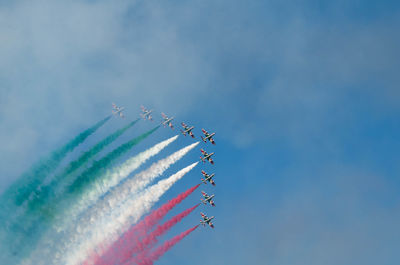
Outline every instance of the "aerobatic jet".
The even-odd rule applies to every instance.
[[[204,213],[200,213],[202,218],[204,219],[200,221],[200,225],[201,223],[204,227],[207,223],[211,228],[214,228],[214,226],[212,222],[211,221],[214,217],[215,216],[209,217],[207,217]]]
[[[188,134],[193,138],[194,138],[194,135],[192,131],[194,128],[194,126],[188,127],[190,126],[187,126],[183,121],[181,124],[184,129],[185,130],[181,130],[182,133],[185,137],[187,133]]]
[[[172,118],[167,117],[164,113],[161,113],[162,116],[164,120],[162,123],[162,124],[165,128],[167,125],[172,129],[174,128],[171,121],[175,118],[172,117]]]
[[[115,115],[118,115],[118,113],[120,117],[123,118],[124,118],[124,116],[122,112],[124,109],[124,107],[119,107],[114,103],[112,103],[112,107],[113,107],[112,113]]]
[[[211,134],[206,131],[207,130],[202,129],[202,131],[205,136],[206,137],[201,136],[202,140],[206,143],[208,139],[212,144],[216,145],[215,144],[215,142],[212,137],[216,134],[214,133]]]
[[[201,178],[201,179],[204,184],[207,184],[207,181],[211,183],[214,187],[216,185],[212,178],[214,177],[214,173],[210,175],[209,175],[203,170],[200,172],[203,174],[204,178],[205,179]]]
[[[148,120],[152,121],[152,117],[151,114],[153,110],[148,110],[143,106],[141,106],[142,111],[141,116],[144,120],[148,119]]]
[[[202,197],[201,201],[205,204],[207,204],[207,202],[214,207],[215,205],[214,201],[211,199],[213,199],[215,195],[209,195],[203,191],[201,192],[204,198],[204,200]]]
[[[214,152],[209,154],[205,151],[203,149],[199,150],[202,152],[203,156],[204,157],[200,156],[200,158],[204,163],[207,160],[208,161],[212,164],[214,164],[214,162],[211,157],[212,156],[214,155]]]

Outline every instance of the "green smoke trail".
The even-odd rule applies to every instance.
[[[86,170],[68,187],[64,193],[57,194],[56,198],[53,199],[38,209],[37,215],[27,215],[23,221],[17,222],[10,227],[9,228],[9,235],[14,237],[12,238],[8,237],[7,247],[10,253],[17,253],[16,255],[21,259],[28,256],[42,236],[47,230],[56,216],[61,212],[65,210],[78,200],[80,195],[92,185],[98,181],[101,181],[107,169],[119,158],[140,142],[157,130],[159,125],[151,130],[123,144],[112,151],[100,160],[93,163],[91,167]]]
[[[33,198],[28,203],[27,210],[29,214],[40,208],[42,206],[55,197],[57,192],[61,192],[60,190],[63,183],[72,183],[74,175],[72,174],[77,170],[89,162],[91,158],[92,158],[99,153],[106,147],[114,141],[140,120],[138,119],[133,121],[126,126],[118,130],[105,138],[90,149],[84,153],[77,159],[69,163],[63,171],[55,176],[54,177],[49,185],[43,187],[39,190],[35,191]]]
[[[100,121],[90,128],[81,133],[65,145],[59,149],[50,154],[48,158],[42,160],[35,165],[27,172],[22,175],[7,191],[3,193],[2,201],[8,202],[12,201],[16,206],[20,206],[27,200],[34,190],[36,190],[40,185],[47,177],[51,173],[56,169],[64,157],[70,152],[74,150],[77,146],[83,142],[92,134],[109,120],[112,116],[109,116],[104,119]]]
[[[154,132],[160,127],[158,126],[135,138],[120,146],[111,152],[106,156],[100,160],[95,162],[91,168],[84,172],[77,178],[73,184],[69,186],[68,191],[69,195],[74,197],[78,196],[84,191],[86,187],[92,185],[98,181],[101,181],[101,176],[110,165],[117,159],[129,151],[132,147],[136,145],[146,138]]]

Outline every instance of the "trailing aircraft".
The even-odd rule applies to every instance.
[[[122,112],[124,109],[124,107],[119,107],[114,103],[112,103],[112,107],[113,107],[112,113],[115,115],[118,115],[118,113],[120,117],[123,118],[124,118],[124,116]]]

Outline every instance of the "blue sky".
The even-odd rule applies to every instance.
[[[399,193],[400,103],[399,77],[400,59],[399,46],[400,4],[395,1],[239,1],[53,1],[2,1],[0,10],[0,191],[4,189],[33,163],[109,113],[111,100],[126,107],[128,117],[136,118],[141,104],[175,116],[178,121],[185,121],[216,132],[216,166],[216,209],[200,209],[216,216],[214,230],[199,229],[163,257],[157,264],[377,264],[398,264],[400,237]],[[177,184],[161,199],[160,203],[195,184],[201,168]],[[126,122],[113,119],[71,157]],[[191,226],[199,220],[197,212],[175,227],[169,237]],[[173,134],[167,130],[159,130],[140,150]],[[191,206],[198,200],[199,194],[194,194],[171,214]],[[176,171],[198,157],[198,153],[192,153],[168,173]],[[132,129],[132,134],[148,129],[151,125],[143,123]],[[190,141],[181,137],[171,151]],[[201,187],[212,193],[211,187]]]

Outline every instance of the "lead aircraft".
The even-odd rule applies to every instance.
[[[215,142],[212,137],[216,134],[214,133],[211,134],[209,133],[204,129],[202,129],[202,131],[205,136],[206,137],[201,137],[204,142],[206,143],[208,139],[213,145],[215,145]]]
[[[113,111],[112,109],[112,114],[116,115],[120,114],[118,115],[122,118],[124,118],[124,116],[122,112],[124,109],[124,107],[119,107],[114,103],[112,103]]]
[[[207,217],[204,213],[200,213],[202,218],[204,219],[200,221],[200,225],[201,223],[204,227],[207,223],[211,228],[214,228],[214,226],[212,222],[210,221],[215,218],[213,217],[215,216],[209,217]]]

